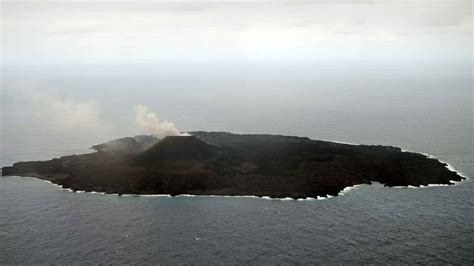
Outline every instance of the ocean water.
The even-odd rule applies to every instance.
[[[7,177],[0,180],[1,210],[0,237],[1,263],[112,263],[221,264],[368,263],[448,263],[473,264],[473,219],[472,184],[468,182],[455,187],[438,187],[418,189],[401,189],[385,188],[379,185],[361,186],[344,195],[326,200],[308,201],[282,201],[246,198],[184,197],[171,198],[161,197],[122,197],[107,195],[65,192],[45,182],[27,177]]]
[[[304,201],[288,201],[248,198],[200,197],[154,197],[122,196],[68,192],[44,181],[27,177],[2,177],[0,181],[0,263],[151,263],[178,264],[250,264],[377,263],[441,263],[474,264],[474,186],[471,179],[451,187],[405,188],[386,188],[378,184],[359,186],[340,196],[324,200]],[[465,175],[472,175],[472,164],[468,165],[453,157],[450,163]]]
[[[455,186],[419,188],[386,188],[378,184],[359,186],[340,196],[324,200],[304,201],[222,197],[148,197],[107,195],[69,192],[43,181],[27,177],[0,177],[0,264],[72,263],[211,264],[442,264],[474,264],[474,166],[472,112],[472,76],[468,71],[464,74],[424,71],[396,73],[380,70],[349,71],[342,73],[332,73],[333,69],[285,70],[275,70],[236,72],[223,69],[210,71],[140,75],[112,75],[115,81],[107,83],[97,71],[82,74],[74,80],[73,74],[52,77],[46,81],[36,80],[40,92],[52,90],[59,94],[63,93],[60,88],[73,88],[68,95],[86,98],[93,94],[102,100],[105,117],[128,117],[128,107],[139,102],[147,94],[151,110],[167,110],[162,114],[184,130],[219,130],[240,133],[274,133],[356,143],[393,145],[408,150],[426,153],[447,162],[469,179]],[[5,72],[2,113],[2,130],[1,165],[9,165],[17,161],[46,159],[63,155],[88,152],[87,148],[105,139],[90,137],[84,140],[55,135],[34,116],[27,131],[24,126],[28,118],[26,111],[18,108],[23,103],[16,95],[18,78]],[[134,86],[144,88],[155,83],[155,90],[136,89],[134,94],[129,93]],[[258,90],[266,84],[274,84],[270,90]],[[228,85],[237,88],[217,89]],[[127,132],[118,131],[118,138]],[[113,91],[114,99],[108,98]]]

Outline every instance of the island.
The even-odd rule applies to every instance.
[[[386,186],[420,186],[432,184],[448,184],[465,179],[457,173],[448,169],[446,164],[422,154],[404,151],[397,147],[374,145],[355,145],[316,140],[304,137],[258,134],[235,134],[223,132],[211,132],[195,131],[186,136],[168,136],[161,139],[147,135],[117,139],[91,147],[96,151],[88,154],[65,156],[46,161],[19,162],[11,166],[2,168],[2,176],[29,176],[40,178],[76,191],[92,191],[116,194],[169,194],[173,196],[182,194],[203,195],[253,195],[261,197],[302,199],[332,196],[337,196],[344,188],[356,185],[378,182]]]

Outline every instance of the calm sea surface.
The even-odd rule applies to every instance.
[[[26,177],[0,177],[0,263],[140,263],[191,264],[198,263],[233,264],[352,263],[449,263],[474,264],[474,186],[470,180],[453,187],[434,187],[417,189],[401,188],[385,188],[380,185],[365,185],[352,190],[347,194],[326,200],[312,201],[284,201],[244,198],[184,197],[173,198],[153,197],[122,197],[107,195],[68,192],[43,181]],[[472,164],[461,157],[447,156],[447,160],[466,175],[472,175]]]
[[[452,76],[437,80],[438,73],[423,79],[418,75],[393,76],[389,70],[384,77],[376,71],[354,78],[343,73],[344,79],[332,78],[326,80],[312,72],[296,72],[287,74],[257,73],[258,80],[251,75],[228,73],[219,74],[222,79],[206,79],[206,74],[177,78],[167,75],[135,78],[143,83],[127,81],[130,75],[117,75],[114,91],[95,90],[105,84],[94,82],[93,76],[85,76],[72,83],[69,76],[42,85],[60,88],[66,84],[83,88],[73,91],[88,96],[103,97],[105,114],[114,117],[129,117],[130,109],[110,106],[131,106],[150,93],[155,93],[147,103],[153,111],[167,110],[167,118],[186,129],[282,134],[359,143],[392,145],[415,151],[427,153],[447,162],[470,179],[455,186],[414,189],[408,188],[385,188],[380,185],[363,185],[342,196],[319,201],[286,201],[245,198],[194,197],[121,197],[108,195],[68,192],[46,182],[28,177],[0,177],[0,264],[15,263],[95,263],[232,264],[336,264],[373,263],[378,264],[433,263],[474,264],[474,165],[472,119],[472,78],[469,73],[462,77]],[[34,119],[26,125],[27,116],[15,103],[15,77],[6,75],[4,97],[2,120],[5,125],[2,129],[1,166],[23,160],[40,160],[75,153],[87,152],[87,147],[100,141],[57,142],[59,138],[47,139],[42,123]],[[145,87],[147,79],[157,89],[129,94],[132,88]],[[270,91],[256,90],[264,84],[276,84]],[[232,83],[238,90],[216,90]],[[181,93],[175,93],[189,87],[201,89]],[[117,97],[107,98],[112,91]]]

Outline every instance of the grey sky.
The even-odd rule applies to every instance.
[[[30,157],[15,160],[39,159],[37,149],[52,151],[59,146],[65,154],[86,152],[84,148],[113,138],[146,133],[135,121],[134,106],[144,105],[157,114],[161,122],[170,121],[180,130],[211,130],[247,133],[268,133],[307,136],[317,139],[331,139],[353,142],[397,145],[413,138],[429,144],[446,142],[460,146],[460,150],[472,150],[472,130],[472,1],[466,1],[229,1],[65,1],[1,1],[0,163],[12,160],[18,149],[30,151]],[[43,160],[60,154],[46,154]]]
[[[108,63],[133,63],[182,62],[257,61],[324,61],[353,60],[373,61],[394,60],[429,61],[436,60],[447,61],[470,60],[472,45],[472,1],[467,0],[427,1],[165,1],[103,1],[99,2],[73,1],[52,2],[48,1],[2,1],[2,44],[3,64]]]

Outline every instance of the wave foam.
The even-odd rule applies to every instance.
[[[468,180],[470,178],[461,172],[456,170],[453,166],[446,162],[437,158],[434,156],[430,154],[421,152],[416,152],[404,149],[401,149],[402,152],[405,152],[418,153],[423,155],[430,159],[435,159],[444,164],[446,169],[457,174],[463,178],[465,178],[463,180],[459,181],[453,180],[449,180],[450,184],[436,184],[420,185],[419,187],[413,186],[408,186],[408,188],[421,188],[432,187],[451,186],[455,186],[459,184],[464,181]],[[399,187],[403,188],[403,186],[397,186],[393,188],[399,188]]]
[[[88,192],[80,190],[81,191],[75,191],[70,188],[65,188],[61,185],[58,185],[50,181],[46,180],[42,180],[59,188],[64,191],[81,194],[81,193],[88,194],[94,194],[111,196],[126,197],[152,197],[173,198],[188,197],[225,198],[242,198],[259,199],[277,201],[307,201],[326,200],[336,197],[331,195],[312,197],[300,198],[294,199],[290,197],[278,198],[273,198],[269,196],[243,195],[203,195],[183,194],[172,196],[169,194],[125,194],[109,193],[93,191]],[[446,184],[430,184],[426,186],[415,187],[417,186],[395,186],[391,188],[422,188],[431,187],[450,186]],[[342,196],[359,187],[363,186],[365,184],[350,186],[346,187],[338,193],[338,196]]]
[[[325,197],[321,197],[319,196],[316,198],[311,197],[294,199],[289,197],[279,198],[272,198],[269,196],[244,195],[203,195],[183,194],[172,196],[169,194],[127,194],[109,193],[93,191],[87,191],[79,190],[75,191],[70,188],[64,188],[63,185],[59,185],[47,180],[40,179],[40,180],[48,183],[60,188],[61,191],[65,191],[80,194],[84,193],[85,194],[94,194],[111,196],[128,197],[161,197],[168,198],[191,197],[206,197],[229,198],[245,198],[260,199],[278,201],[307,201],[322,200],[327,199],[333,197],[328,195]]]
[[[352,185],[354,186],[349,186],[344,188],[343,190],[338,193],[338,196],[342,196],[350,192],[350,191],[355,189],[363,185]]]

